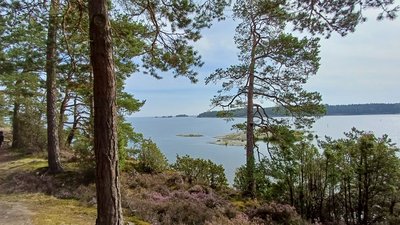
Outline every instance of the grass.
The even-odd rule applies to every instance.
[[[34,225],[91,225],[95,224],[96,218],[96,208],[87,206],[77,200],[69,199],[59,199],[49,195],[34,193],[36,194],[22,194],[0,195],[0,201],[19,203],[23,204],[26,208],[32,212],[31,220]],[[137,225],[150,225],[150,223],[145,222],[134,216],[125,216],[124,219],[127,222],[131,222]]]
[[[134,223],[136,225],[150,225],[152,224],[143,221],[134,216],[129,216],[131,217],[124,217],[124,219],[125,221]]]
[[[48,164],[47,165],[47,160],[37,157],[33,156],[27,157],[22,158],[22,157],[14,153],[12,153],[5,157],[9,157],[2,162],[0,162],[0,179],[6,179],[6,177],[10,174],[20,171],[34,171],[40,168],[46,167]]]
[[[42,225],[50,225],[63,224],[90,225],[95,223],[96,215],[96,209],[93,207],[88,207],[81,204],[78,200],[64,199],[59,199],[48,195],[37,193],[32,194],[22,194],[0,195],[0,200],[3,201],[21,203],[34,213],[31,217],[33,224]]]
[[[26,208],[33,213],[31,217],[31,223],[39,225],[55,225],[59,224],[90,225],[95,223],[96,215],[96,209],[93,207],[89,207],[82,204],[77,200],[67,199],[59,199],[52,196],[41,193],[22,193],[4,194],[0,194],[0,200],[2,201],[22,204]],[[18,155],[14,153],[10,153],[7,157],[9,158],[0,163],[0,177],[3,184],[9,181],[7,180],[13,178],[12,174],[19,173],[28,173],[48,166],[47,160],[36,156],[25,156],[22,158]]]
[[[14,171],[16,170],[25,171],[29,171],[34,170],[45,167],[48,165],[46,160],[37,158],[23,158],[15,161],[11,161],[1,165],[0,168],[0,170]]]
[[[22,213],[22,210],[28,210],[29,214],[30,222],[35,225],[90,225],[95,224],[97,211],[94,205],[88,204],[85,200],[74,198],[58,198],[47,193],[40,192],[41,188],[37,188],[38,182],[31,179],[40,180],[43,175],[37,174],[42,171],[48,166],[47,160],[35,155],[23,156],[14,152],[10,152],[1,155],[0,164],[0,201],[7,205],[10,204]],[[66,172],[56,175],[48,176],[43,180],[51,179],[50,183],[56,184],[61,183],[65,184],[65,190],[68,190],[68,184],[73,186],[79,176],[79,167],[74,163],[64,163],[63,166]],[[123,220],[139,225],[151,225],[145,222],[134,216],[125,216]],[[94,190],[88,187],[83,189],[72,189],[79,192]],[[57,189],[54,189],[53,195],[57,193]],[[20,187],[14,187],[16,183]]]

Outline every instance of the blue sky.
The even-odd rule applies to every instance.
[[[344,37],[335,34],[329,39],[321,39],[321,64],[320,69],[316,76],[312,77],[306,85],[307,90],[320,92],[323,98],[323,103],[328,104],[386,103],[395,103],[400,102],[400,19],[392,21],[376,21],[374,13],[370,11],[367,22],[358,26],[356,32]],[[197,69],[199,82],[193,85],[188,79],[183,77],[175,78],[169,73],[161,74],[164,79],[158,80],[145,74],[137,73],[126,81],[126,90],[137,98],[147,102],[140,111],[132,116],[155,116],[184,114],[195,115],[211,109],[210,100],[216,93],[220,86],[211,84],[205,86],[204,79],[217,68],[225,68],[237,62],[237,50],[233,38],[236,23],[229,19],[216,23],[208,30],[202,32],[203,38],[195,44],[205,63],[202,67]]]

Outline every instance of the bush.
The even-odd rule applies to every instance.
[[[262,163],[262,162],[256,164],[254,178],[255,176],[256,186],[256,196],[265,199],[269,199],[271,194],[270,193],[270,187],[269,189],[270,184],[269,180],[266,177],[266,170]],[[245,192],[246,190],[248,185],[247,176],[246,166],[240,166],[236,171],[233,185],[237,190],[241,192]]]
[[[141,149],[138,156],[138,170],[149,173],[158,173],[163,171],[168,168],[168,164],[167,160],[165,156],[160,150],[154,142],[149,139],[145,139],[141,144]]]
[[[129,144],[132,143],[142,143],[143,139],[143,135],[139,133],[134,132],[134,130],[131,124],[125,121],[124,122],[124,118],[119,118],[117,132],[118,130],[118,147],[119,165],[121,170],[124,170],[127,165],[126,164],[128,159],[132,157],[135,153],[135,151],[134,147],[130,147]]]
[[[262,224],[269,224],[273,225],[274,224],[297,225],[307,225],[308,223],[302,220],[300,216],[296,212],[295,208],[289,205],[274,203],[276,202],[270,202],[272,203],[262,205],[256,208],[252,209],[247,213],[252,221],[256,221]]]
[[[227,181],[224,169],[222,165],[218,165],[214,163],[210,160],[199,159],[199,158],[194,159],[187,155],[182,157],[178,156],[176,162],[172,167],[176,170],[183,173],[185,177],[190,184],[200,184],[207,185],[215,189],[216,188],[227,187]]]
[[[155,225],[183,225],[187,224],[194,225],[204,225],[206,221],[217,216],[222,216],[221,207],[226,204],[226,202],[213,193],[195,192],[191,193],[187,191],[177,190],[175,191],[162,193],[158,192],[142,190],[142,193],[134,192],[129,198],[126,203],[127,206],[133,214]]]
[[[261,225],[261,223],[258,223],[250,221],[247,215],[243,213],[241,213],[239,214],[233,218],[230,219],[226,217],[215,217],[210,221],[206,221],[205,225]]]
[[[40,111],[36,111],[32,109],[26,109],[30,111],[24,113],[20,113],[18,120],[19,132],[19,142],[17,148],[23,149],[27,153],[39,152],[47,149],[47,132],[45,126],[45,122],[44,122],[42,113]]]
[[[93,146],[91,139],[88,135],[82,134],[81,132],[77,132],[75,136],[75,140],[72,147],[73,147],[74,154],[79,163],[81,168],[84,170],[90,171],[91,170],[95,171],[95,158]]]

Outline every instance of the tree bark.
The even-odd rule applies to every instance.
[[[255,173],[254,175],[255,168],[254,145],[255,147],[254,132],[254,117],[253,119],[254,114],[253,110],[254,110],[253,96],[254,88],[254,75],[255,59],[254,60],[255,55],[254,52],[255,44],[252,51],[252,61],[249,68],[249,73],[247,93],[247,112],[246,135],[246,163],[247,175],[246,173],[247,179],[247,189],[245,195],[254,199],[256,192]]]
[[[48,155],[49,173],[58,173],[63,171],[60,160],[59,155],[60,151],[59,144],[57,123],[56,108],[56,65],[57,55],[56,51],[57,45],[56,41],[57,31],[57,14],[59,6],[59,0],[51,0],[49,20],[49,24],[47,42],[46,70],[47,78],[46,82],[47,94],[47,129],[48,147],[47,145]]]
[[[116,83],[114,71],[114,63],[112,55],[112,45],[110,25],[106,0],[89,0],[90,38],[90,44],[91,62],[93,70],[94,82],[94,145],[96,161],[96,183],[97,205],[97,216],[96,225],[123,225],[120,193],[118,163],[116,105]]]

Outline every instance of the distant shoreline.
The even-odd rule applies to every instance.
[[[328,116],[348,116],[371,115],[393,115],[400,114],[400,103],[371,103],[369,104],[361,104],[339,105],[325,105],[327,113],[321,117]],[[153,116],[130,116],[134,118],[147,117],[163,119],[164,118],[191,118],[195,117],[202,118],[209,118],[218,117],[217,113],[221,111],[207,111],[197,115],[179,114],[172,116],[173,115]],[[246,118],[246,111],[243,107],[238,109],[228,111],[231,112],[233,118]],[[285,115],[274,112],[277,109],[274,107],[265,108],[268,115],[274,117],[284,117]]]
[[[197,116],[181,117],[170,117],[152,116],[131,116],[127,118],[146,118],[163,119],[180,118],[200,118],[198,119],[207,118],[211,118],[222,119],[226,119],[222,117],[201,117]],[[340,116],[365,116],[382,115],[400,115],[400,113],[384,113],[380,114],[367,114],[349,115],[338,115],[340,114],[334,115],[324,115],[320,117]],[[243,117],[231,117],[234,118],[246,118],[242,116]]]
[[[344,114],[326,115],[320,116],[321,118],[323,117],[340,116],[372,116],[377,115],[375,116],[384,115],[400,115],[400,113],[382,113],[380,114]],[[211,117],[213,116],[207,117],[200,117],[198,116],[194,118],[211,118],[226,119],[223,117]],[[236,116],[232,117],[230,118],[247,118],[243,116]],[[272,116],[275,117],[287,117],[285,116]],[[144,118],[151,118],[149,117],[141,117]],[[139,118],[138,116],[137,118]]]

